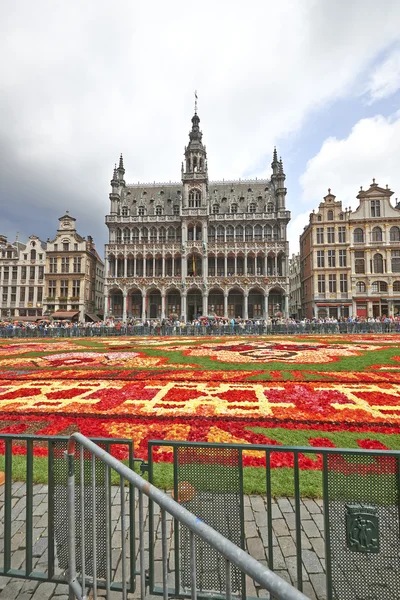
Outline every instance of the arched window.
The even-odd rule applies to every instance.
[[[250,203],[249,206],[249,212],[251,213],[255,213],[256,211],[256,204],[254,203]]]
[[[161,205],[157,205],[155,210],[155,214],[159,216],[162,215],[162,207]]]
[[[127,206],[123,206],[121,211],[121,215],[124,217],[127,217],[128,215],[128,208]]]
[[[260,225],[256,225],[254,229],[254,237],[256,241],[258,241],[262,240],[262,226]]]
[[[388,287],[386,282],[382,281],[376,281],[372,283],[372,292],[375,293],[382,292],[386,292],[388,291]]]
[[[175,232],[176,237],[176,241],[181,241],[182,236],[182,232],[180,227],[177,227],[175,230],[176,234]]]
[[[196,189],[189,191],[189,207],[193,208],[194,207],[200,207],[201,203],[201,194],[200,190]]]
[[[117,243],[121,243],[122,239],[122,232],[120,228],[117,228],[116,233],[116,241]]]
[[[372,230],[372,241],[377,242],[381,242],[382,240],[382,229],[379,227],[374,227]]]
[[[400,292],[400,280],[398,280],[393,282],[393,292]]]
[[[138,215],[140,216],[144,216],[145,214],[145,210],[144,206],[139,206],[138,209]]]
[[[166,240],[166,231],[164,227],[161,227],[159,231],[159,241],[161,242],[165,242]]]
[[[373,272],[376,273],[383,273],[383,258],[382,254],[378,253],[376,253],[373,258]]]
[[[233,241],[234,239],[234,230],[233,226],[228,226],[226,229],[226,241]]]
[[[364,232],[362,228],[355,228],[353,234],[354,243],[364,243]]]
[[[400,241],[400,231],[399,227],[395,226],[392,226],[390,230],[390,241]]]
[[[173,208],[173,215],[175,216],[179,216],[180,211],[179,210],[179,205],[174,205]]]
[[[220,242],[224,242],[225,240],[225,232],[224,227],[220,226],[217,229],[217,241]]]
[[[268,202],[267,207],[267,213],[273,213],[274,211],[274,204],[272,202]]]
[[[317,216],[317,221],[322,221],[322,216],[320,215]]]
[[[142,242],[147,242],[148,240],[148,230],[145,226],[144,228],[142,228],[141,238]]]
[[[214,204],[212,208],[213,210],[213,214],[219,214],[219,208],[220,208],[218,204]]]
[[[344,214],[342,213],[340,213],[339,218],[340,220],[344,220]]]
[[[327,220],[329,221],[333,221],[333,211],[331,210],[330,209],[327,213]]]
[[[157,240],[157,229],[154,227],[153,226],[150,230],[150,242],[156,242]]]
[[[251,226],[246,226],[245,231],[245,241],[253,241],[253,230]]]
[[[238,211],[238,205],[236,204],[232,204],[231,207],[231,213],[236,214]]]
[[[173,227],[169,227],[168,229],[167,238],[169,242],[171,242],[175,241],[175,229]]]
[[[34,249],[32,249],[30,253],[30,259],[32,260],[36,260],[36,250]]]
[[[273,238],[276,242],[276,240],[280,240],[280,231],[278,225],[275,225],[273,229]]]
[[[267,241],[271,241],[272,239],[272,227],[270,225],[266,225],[265,228],[265,238]]]
[[[236,241],[242,242],[244,238],[244,233],[243,226],[240,225],[236,227],[235,232],[235,237]]]
[[[123,233],[123,240],[126,244],[130,243],[130,232],[129,228],[124,228]]]
[[[356,284],[356,292],[359,293],[365,293],[366,291],[366,285],[364,282],[360,281],[359,280]]]
[[[210,227],[208,230],[208,241],[211,242],[215,242],[216,232],[214,227]]]
[[[132,243],[137,243],[139,240],[139,232],[138,228],[133,228],[132,231]]]
[[[396,273],[400,273],[400,250],[392,250],[391,253],[391,260],[392,272]]]

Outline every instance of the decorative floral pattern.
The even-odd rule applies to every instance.
[[[149,439],[203,441],[223,443],[254,443],[279,445],[273,434],[275,429],[310,430],[316,433],[304,441],[312,446],[334,446],[330,433],[350,430],[356,434],[358,447],[369,449],[387,449],[385,444],[373,438],[374,431],[385,434],[400,432],[400,396],[399,357],[391,336],[382,336],[368,341],[364,336],[328,337],[316,340],[305,336],[290,338],[279,336],[272,338],[241,338],[228,341],[224,338],[192,339],[190,345],[185,338],[151,339],[108,339],[34,343],[21,342],[0,344],[0,433],[32,433],[46,435],[67,435],[76,429],[89,436],[126,438],[134,440],[136,455],[146,458]],[[367,361],[364,370],[339,370],[340,360],[369,356],[375,357]],[[270,459],[273,468],[293,467],[293,455],[286,452],[273,452]],[[265,453],[248,451],[244,453],[245,465],[259,466],[265,464]],[[300,469],[321,469],[321,457],[300,455]],[[155,449],[154,461],[172,461],[172,449],[163,446]],[[385,348],[389,348],[386,361],[375,360]],[[352,468],[344,461],[337,467],[346,472]],[[35,454],[44,456],[47,448],[36,447]],[[16,445],[13,452],[24,454],[25,447]],[[274,362],[288,363],[287,369],[275,367]],[[261,426],[270,436],[254,432]],[[371,462],[370,473],[378,468]],[[5,449],[0,442],[0,453]]]
[[[378,349],[367,344],[353,345],[345,345],[321,343],[301,343],[289,341],[279,342],[274,342],[256,341],[237,343],[228,342],[219,345],[213,344],[204,344],[200,347],[189,347],[184,353],[189,356],[209,357],[220,362],[249,363],[284,362],[306,364],[316,363],[321,364],[336,361],[344,357],[358,356],[363,352]],[[177,349],[169,346],[168,350]]]

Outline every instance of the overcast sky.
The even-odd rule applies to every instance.
[[[373,178],[384,187],[386,183],[400,198],[400,2],[396,0],[224,0],[181,1],[94,0],[59,2],[52,0],[0,0],[1,13],[0,30],[0,231],[13,239],[19,230],[22,242],[33,233],[45,240],[55,235],[59,217],[69,208],[81,235],[93,235],[102,256],[108,233],[103,220],[109,209],[109,186],[114,162],[123,151],[127,182],[179,180],[181,163],[193,112],[193,90],[198,89],[201,126],[208,153],[210,179],[269,176],[274,144],[283,158],[287,179],[287,208],[293,212],[289,233],[291,252],[298,249],[298,236],[307,222],[310,210],[318,205],[329,186],[345,206],[355,206],[360,185],[367,189]]]

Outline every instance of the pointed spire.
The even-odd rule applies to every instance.
[[[195,90],[194,94],[195,98],[194,113],[196,116],[197,114],[197,102],[198,98],[197,94],[197,90]]]
[[[121,152],[119,162],[119,169],[124,169],[123,160],[123,156]]]
[[[115,163],[113,171],[113,175],[112,179],[115,180],[117,180],[117,167],[116,163]]]
[[[274,164],[276,162],[278,162],[277,153],[276,146],[274,146],[273,156],[273,160]]]
[[[279,174],[283,174],[282,175],[284,174],[283,168],[283,164],[282,159],[280,156],[279,165]]]

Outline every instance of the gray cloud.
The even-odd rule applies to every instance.
[[[323,1],[284,0],[279,3],[260,0],[245,4],[238,0],[215,2],[205,0],[200,5],[181,1],[137,3],[130,0],[56,3],[52,0],[20,0],[9,5],[0,25],[1,64],[0,69],[0,230],[11,235],[18,229],[23,237],[35,233],[45,239],[54,235],[58,218],[68,207],[77,219],[78,230],[82,235],[93,234],[100,249],[106,238],[104,216],[108,211],[109,180],[120,151],[124,151],[127,181],[178,180],[193,108],[193,89],[199,90],[199,113],[209,156],[209,168],[211,178],[238,177],[249,174],[262,176],[268,173],[272,146],[300,129],[306,117],[316,108],[353,94],[355,83],[374,58],[399,37],[400,5],[396,0],[377,3],[373,0]]]

